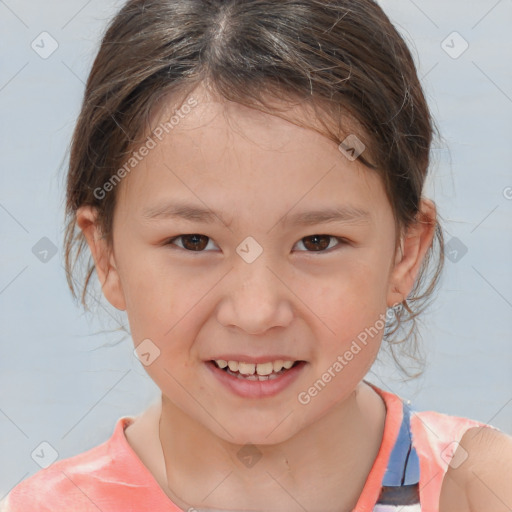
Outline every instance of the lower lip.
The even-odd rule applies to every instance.
[[[270,397],[276,395],[292,384],[292,383],[300,374],[307,363],[302,361],[276,378],[271,380],[261,381],[257,380],[253,381],[232,376],[225,371],[217,367],[212,361],[208,361],[206,365],[217,379],[225,386],[237,395],[246,398],[261,398]]]

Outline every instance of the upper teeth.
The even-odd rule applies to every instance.
[[[278,372],[284,368],[288,369],[292,367],[295,361],[289,361],[277,360],[272,362],[258,363],[250,363],[234,361],[215,360],[215,363],[221,368],[229,367],[232,372],[238,372],[245,375],[251,375],[255,373],[262,376],[269,375],[273,372]]]

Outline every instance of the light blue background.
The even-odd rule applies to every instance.
[[[0,221],[2,240],[0,283],[0,499],[21,480],[40,469],[30,455],[43,440],[51,444],[62,459],[83,451],[109,438],[118,417],[138,413],[157,397],[157,390],[132,352],[131,339],[115,345],[122,333],[99,331],[117,326],[108,303],[100,302],[94,317],[86,316],[73,302],[65,281],[62,247],[64,181],[66,150],[80,105],[84,84],[105,23],[121,3],[96,0],[46,1],[0,0],[0,145]],[[429,364],[423,377],[403,385],[390,362],[376,367],[369,379],[379,386],[411,399],[418,409],[430,409],[489,422],[512,435],[512,239],[511,222],[512,202],[503,191],[512,186],[512,76],[511,1],[471,0],[385,0],[381,4],[412,45],[430,104],[446,143],[436,145],[427,195],[434,199],[445,222],[447,241],[456,236],[469,250],[457,264],[447,260],[442,288],[428,315],[420,323]],[[51,34],[60,47],[47,59],[43,59],[30,47],[33,40],[44,30]],[[468,50],[455,60],[440,47],[443,40],[455,30],[470,44]],[[58,246],[58,253],[45,264],[35,257],[31,249],[44,236]]]

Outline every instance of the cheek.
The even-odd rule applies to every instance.
[[[217,275],[207,274],[201,276],[198,272],[165,262],[160,258],[151,260],[147,257],[143,260],[134,260],[129,272],[123,275],[123,288],[125,288],[126,306],[132,337],[136,345],[146,338],[151,339],[158,346],[165,357],[174,359],[184,352],[184,345],[195,338],[207,313],[204,309],[208,302],[205,298],[219,279]]]
[[[378,316],[385,308],[385,282],[380,271],[375,266],[359,263],[327,277],[315,287],[307,287],[308,304],[313,304],[315,313],[335,332],[335,336],[345,336],[356,334],[357,329],[363,328],[374,323]]]
[[[136,344],[142,339],[149,338],[159,338],[176,323],[181,308],[178,293],[182,284],[176,279],[175,274],[164,268],[160,262],[152,260],[145,255],[140,255],[135,251],[131,251],[129,257],[123,261],[121,280],[126,301],[126,309],[133,339]]]
[[[308,302],[315,305],[313,310],[318,317],[316,339],[318,344],[316,372],[332,371],[337,374],[344,374],[343,380],[356,382],[364,376],[373,363],[379,350],[385,325],[385,305],[384,296],[379,289],[379,274],[367,266],[360,264],[345,272],[341,272],[308,293]]]

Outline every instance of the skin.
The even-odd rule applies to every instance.
[[[93,207],[81,207],[76,217],[92,252],[104,295],[116,309],[126,310],[135,347],[148,337],[161,353],[145,370],[162,391],[162,401],[146,410],[125,432],[127,439],[165,492],[178,506],[220,510],[351,510],[357,501],[381,443],[385,417],[384,402],[363,380],[379,351],[383,329],[305,406],[296,398],[325,373],[365,328],[375,326],[380,316],[410,293],[434,234],[435,206],[429,199],[421,202],[422,221],[412,225],[402,238],[399,249],[395,251],[396,232],[392,210],[379,177],[360,163],[344,157],[333,142],[315,132],[267,114],[219,100],[200,87],[192,94],[199,102],[118,186],[111,248],[101,236]],[[296,380],[278,395],[266,398],[241,398],[225,388],[212,375],[204,362],[225,353],[260,355],[280,352],[308,362]],[[278,222],[286,215],[327,206],[341,206],[350,204],[369,211],[368,221],[302,226]],[[179,199],[222,213],[228,222],[212,224],[172,219],[144,219],[143,211],[163,201]],[[254,262],[248,264],[235,250],[248,235],[254,238],[264,251]],[[203,252],[186,251],[183,238],[167,246],[166,241],[183,234],[201,234],[208,238]],[[262,457],[253,467],[244,467],[236,454],[247,442],[256,445]],[[329,249],[319,250],[305,236],[330,234]],[[171,102],[152,121],[155,127],[172,106]],[[341,245],[334,237],[341,237],[348,242]]]
[[[467,430],[460,442],[454,457],[464,461],[459,467],[449,467],[444,479],[441,491],[439,512],[449,512],[455,510],[462,512],[510,512],[512,508],[512,490],[510,484],[510,476],[512,472],[512,437],[488,427],[478,427]]]

